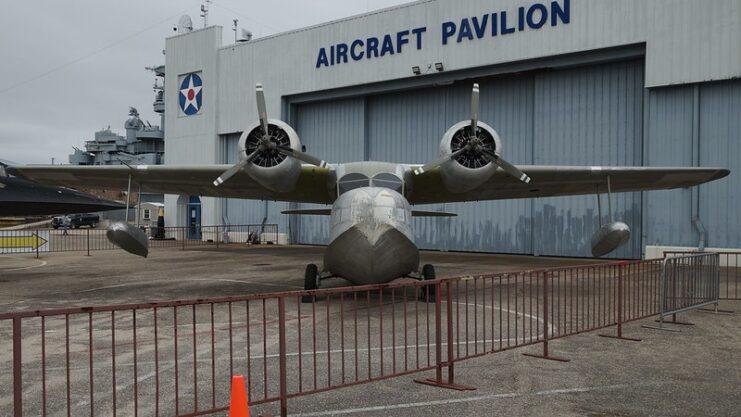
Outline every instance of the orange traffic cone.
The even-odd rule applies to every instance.
[[[234,375],[232,378],[231,400],[229,412],[229,417],[249,417],[250,415],[244,376],[240,375]]]

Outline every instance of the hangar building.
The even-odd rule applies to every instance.
[[[612,255],[622,258],[640,258],[648,245],[741,248],[741,136],[741,0],[649,0],[424,0],[242,43],[224,44],[222,27],[212,26],[166,39],[166,164],[236,163],[237,141],[243,129],[257,118],[253,87],[259,82],[265,85],[269,116],[290,122],[309,152],[333,163],[362,160],[422,163],[436,159],[441,136],[452,124],[469,118],[471,83],[479,82],[482,90],[481,119],[499,131],[507,160],[519,164],[687,166],[723,166],[734,171],[728,178],[690,190],[617,194],[613,205],[614,217],[632,226],[631,242]],[[422,218],[414,221],[420,248],[564,256],[590,256],[589,239],[599,226],[595,196],[584,196],[441,205],[424,209],[458,212],[458,218]],[[167,195],[168,225],[186,225],[192,212],[203,225],[277,223],[294,243],[325,244],[328,238],[328,218],[280,215],[281,210],[306,207],[296,204]],[[194,85],[199,93],[189,99],[180,89]]]

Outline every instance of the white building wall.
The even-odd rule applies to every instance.
[[[425,0],[239,44],[222,46],[222,28],[216,26],[169,38],[166,44],[166,123],[167,127],[166,164],[202,164],[222,162],[218,135],[240,131],[255,118],[254,85],[258,82],[265,84],[268,109],[270,117],[281,117],[281,98],[292,95],[397,80],[414,79],[411,68],[419,65],[424,72],[429,65],[442,61],[446,72],[491,66],[636,44],[646,44],[645,86],[650,87],[736,78],[741,76],[741,56],[738,52],[741,38],[741,0],[555,0],[562,7],[569,7],[570,22],[530,29],[493,37],[488,32],[480,39],[464,39],[459,44],[453,36],[447,45],[442,45],[442,24],[450,21],[461,27],[461,19],[508,12],[510,25],[516,24],[518,7],[531,7],[536,2],[521,0],[468,0]],[[378,37],[425,26],[422,49],[417,50],[413,35],[400,53],[316,69],[318,49],[373,36]],[[197,116],[183,117],[178,107],[178,75],[201,70],[204,84],[203,108]],[[215,224],[221,221],[220,200],[203,198],[203,224]],[[177,196],[166,196],[167,213],[175,213]],[[551,0],[539,0],[546,7],[551,8]],[[168,226],[177,220],[168,216]]]
[[[741,76],[741,56],[738,52],[741,38],[741,0],[557,0],[560,5],[570,4],[570,23],[533,29],[492,37],[487,34],[481,39],[454,41],[442,46],[442,24],[448,20],[460,25],[461,19],[508,11],[514,24],[518,7],[534,4],[521,0],[487,1],[426,0],[317,26],[222,48],[219,52],[221,77],[219,87],[220,113],[218,119],[219,133],[241,131],[246,114],[250,121],[255,113],[252,89],[257,81],[266,86],[269,112],[278,112],[282,96],[414,77],[410,68],[443,62],[446,72],[641,43],[646,43],[646,66],[645,83],[647,87],[727,79]],[[417,50],[412,41],[398,54],[327,67],[316,68],[319,48],[373,37],[426,26],[422,50]],[[543,1],[549,8],[551,1]]]

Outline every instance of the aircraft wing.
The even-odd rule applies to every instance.
[[[592,194],[596,193],[598,186],[600,192],[606,193],[608,176],[610,180],[612,192],[626,192],[680,188],[693,186],[725,177],[731,172],[721,168],[630,167],[586,166],[534,166],[518,165],[517,167],[531,178],[531,182],[527,184],[507,174],[500,169],[484,184],[466,193],[449,192],[442,181],[439,168],[416,175],[407,175],[407,196],[410,204],[426,204],[469,201],[511,199]],[[417,165],[412,165],[411,170],[417,169]]]
[[[42,184],[64,186],[74,188],[80,187],[113,190],[127,190],[129,174],[132,174],[132,191],[137,191],[140,183],[143,192],[251,199],[327,204],[332,202],[334,195],[331,169],[302,164],[302,171],[294,190],[286,193],[278,193],[267,189],[259,184],[243,171],[239,172],[227,182],[218,187],[213,186],[213,181],[232,165],[177,166],[173,165],[143,165],[130,167],[124,166],[70,166],[64,165],[36,166],[8,166],[8,172]]]

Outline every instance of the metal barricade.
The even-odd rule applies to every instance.
[[[453,389],[470,389],[455,382],[455,364],[472,358],[526,346],[542,346],[540,358],[562,360],[549,352],[550,341],[617,325],[617,339],[633,340],[622,335],[622,324],[661,314],[666,315],[718,302],[718,257],[714,253],[644,261],[610,263],[423,281],[402,281],[389,284],[261,294],[233,297],[8,313],[0,314],[0,415],[26,416],[67,415],[159,415],[194,416],[223,411],[228,407],[230,376],[244,373],[251,405],[278,404],[281,415],[287,415],[288,401],[305,395],[432,370],[435,376],[416,382]]]
[[[197,231],[197,238],[192,237],[190,227],[142,227],[149,240],[149,249],[164,248],[179,248],[184,250],[188,248],[198,247],[217,246],[227,243],[258,244],[278,244],[279,238],[278,224],[260,224],[256,225],[232,225],[198,226]],[[107,250],[115,250],[120,249],[106,238],[106,228],[35,229],[12,231],[0,231],[0,254],[36,253],[37,257],[42,253],[49,252],[86,252],[89,256],[91,252]]]
[[[659,317],[662,328],[665,316],[672,315],[675,323],[677,313],[698,309],[712,304],[717,309],[720,298],[719,254],[715,253],[696,253],[686,255],[666,257],[663,262],[659,298],[660,304]]]
[[[722,300],[741,300],[741,252],[719,251],[707,251],[703,252],[695,251],[666,251],[663,253],[664,257],[693,254],[712,253],[718,254],[719,258],[719,269],[720,279],[719,292],[720,290],[719,298]]]

